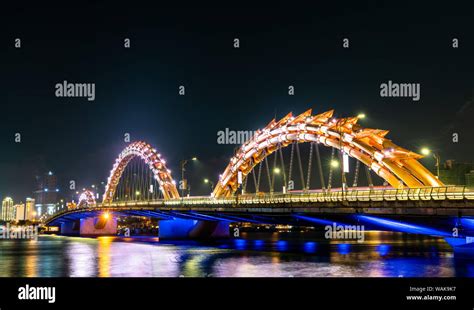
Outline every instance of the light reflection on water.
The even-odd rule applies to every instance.
[[[4,240],[0,241],[0,277],[18,276],[33,277],[67,276],[76,277],[200,277],[342,277],[435,277],[474,276],[474,258],[458,258],[443,239],[386,232],[366,232],[364,244],[353,241],[333,241],[329,242],[306,233],[269,233],[257,233],[245,235],[240,239],[234,239],[210,245],[206,245],[189,242],[164,243],[155,238],[129,238],[101,237],[96,239],[75,237],[43,236],[37,241],[22,241]]]

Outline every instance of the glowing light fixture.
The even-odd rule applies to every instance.
[[[428,148],[425,147],[421,149],[421,153],[426,156],[431,154],[431,150]]]

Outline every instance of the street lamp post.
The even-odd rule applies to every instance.
[[[205,184],[209,184],[210,186],[211,192],[213,191],[214,187],[214,182],[210,181],[209,179],[205,178],[204,181]]]
[[[345,125],[346,121],[345,120],[342,124],[340,120],[338,123],[339,139],[339,157],[341,165],[341,170],[342,196],[344,201],[345,199],[345,193],[347,185],[345,170],[344,165],[344,157],[342,144],[343,134],[342,130],[342,126]],[[358,118],[365,118],[365,114],[359,114]]]
[[[421,153],[426,156],[432,154],[434,159],[435,159],[436,173],[437,178],[439,179],[440,173],[440,163],[441,159],[438,151],[431,151],[430,149],[425,147],[421,149]]]
[[[197,161],[197,157],[193,157],[190,159],[186,159],[181,161],[181,181],[182,183],[180,184],[181,190],[181,195],[184,199],[184,195],[185,189],[187,189],[188,188],[187,183],[185,180],[185,167],[189,160],[196,161]]]
[[[279,167],[275,167],[273,170],[273,176],[271,182],[271,192],[273,193],[275,189],[275,177],[278,177],[281,173],[281,169]],[[286,194],[286,188],[284,183],[282,189],[283,194]]]
[[[437,175],[438,180],[440,176],[440,157],[439,153],[435,152],[433,154],[434,159],[435,158],[436,163]]]

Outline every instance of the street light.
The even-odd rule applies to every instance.
[[[330,165],[332,166],[330,167],[337,168],[339,167],[339,161],[335,160],[331,160]]]
[[[431,150],[425,147],[421,149],[421,153],[426,156],[429,155],[430,155],[431,151]]]
[[[439,179],[440,169],[440,156],[438,152],[432,152],[429,148],[425,147],[423,147],[420,151],[422,155],[428,156],[431,154],[433,155],[433,159],[434,157],[436,163],[435,163],[437,175],[438,180]]]
[[[273,169],[274,173],[276,174],[280,174],[281,171],[280,168],[277,167]]]
[[[214,188],[214,183],[208,179],[206,178],[203,180],[205,184],[209,184],[211,189],[211,192]]]
[[[181,161],[181,185],[180,183],[181,191],[181,195],[184,199],[184,192],[186,188],[187,190],[187,185],[185,181],[185,167],[189,159],[186,159]],[[193,157],[189,160],[196,161],[199,159],[197,157]]]
[[[360,115],[359,113],[357,117],[360,119],[365,119],[366,117],[367,116],[363,113],[360,113]]]

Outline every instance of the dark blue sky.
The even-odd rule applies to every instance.
[[[66,180],[75,179],[81,187],[106,178],[116,156],[125,145],[123,135],[128,131],[134,140],[148,140],[167,158],[172,170],[177,172],[180,159],[196,155],[201,159],[199,174],[215,178],[225,167],[235,146],[216,144],[217,132],[226,128],[238,130],[254,130],[263,126],[275,116],[282,117],[288,112],[300,113],[311,107],[318,113],[334,108],[338,117],[366,112],[365,126],[390,130],[389,137],[397,144],[416,151],[423,145],[441,149],[441,157],[473,162],[474,152],[472,143],[473,97],[473,7],[438,7],[433,3],[397,7],[376,2],[370,5],[354,4],[346,6],[299,6],[290,2],[273,2],[244,8],[202,3],[133,8],[131,2],[125,6],[98,1],[98,4],[82,3],[81,7],[55,6],[38,3],[28,7],[6,7],[0,22],[0,56],[2,61],[0,73],[0,100],[2,115],[0,126],[0,196],[12,195],[19,200],[32,193],[35,174],[50,170],[56,171],[64,189]],[[405,98],[380,98],[379,84],[389,80],[421,83],[421,101],[415,102]],[[92,82],[96,84],[96,100],[55,98],[54,85],[65,80],[76,82]],[[452,37],[460,38],[460,49],[451,49]],[[454,145],[450,139],[453,132],[460,133],[460,142]],[[287,85],[295,85],[296,96],[287,96]],[[178,85],[186,85],[186,97],[178,96]],[[349,49],[341,49],[343,37],[351,39]],[[22,49],[14,49],[13,39],[22,38]],[[22,133],[22,144],[13,143],[15,132]],[[132,48],[124,49],[122,40],[130,37]],[[232,45],[237,36],[242,46],[235,50]]]

